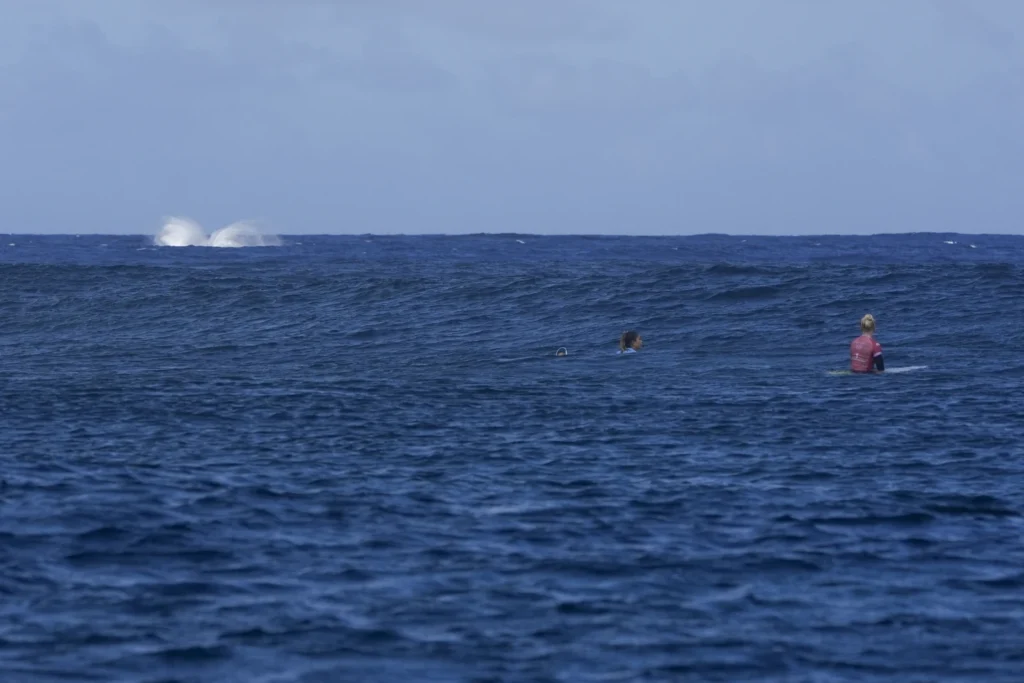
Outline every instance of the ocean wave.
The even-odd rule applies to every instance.
[[[978,250],[951,248],[935,236],[883,240],[834,238],[824,252],[810,240],[760,240],[754,264],[741,240],[556,239],[303,237],[281,249],[138,249],[151,236],[76,238],[18,237],[18,248],[0,253],[0,357],[0,596],[0,669],[12,680],[140,681],[160,670],[191,680],[357,680],[637,680],[822,680],[846,673],[853,678],[1018,681],[1024,517],[1018,407],[1024,373],[1019,243],[980,238]],[[864,312],[875,314],[890,376],[837,377]],[[641,331],[646,345],[639,355],[616,357],[618,335],[629,326]],[[878,261],[902,252],[905,264]],[[178,242],[202,242],[194,230]]]

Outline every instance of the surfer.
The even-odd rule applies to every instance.
[[[620,338],[618,354],[636,353],[643,345],[642,339],[639,333],[633,330],[623,332]]]
[[[878,341],[874,340],[874,335],[876,327],[875,320],[871,314],[866,314],[860,321],[861,335],[850,343],[850,370],[855,373],[861,373],[884,372],[884,364],[882,348]]]

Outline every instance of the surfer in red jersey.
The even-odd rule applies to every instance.
[[[855,373],[863,373],[884,372],[884,364],[882,347],[873,337],[876,328],[875,321],[871,314],[866,314],[860,321],[861,336],[851,342],[850,347],[851,371]]]

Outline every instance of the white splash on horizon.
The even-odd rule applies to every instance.
[[[277,235],[263,233],[258,227],[247,221],[238,221],[213,232],[208,236],[200,224],[192,219],[172,216],[166,219],[160,231],[154,238],[154,244],[158,246],[181,247],[195,246],[216,247],[254,247],[281,246],[281,240]]]

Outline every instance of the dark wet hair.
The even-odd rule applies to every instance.
[[[634,330],[624,331],[620,339],[619,345],[621,350],[624,351],[632,346],[639,337],[639,333]]]

